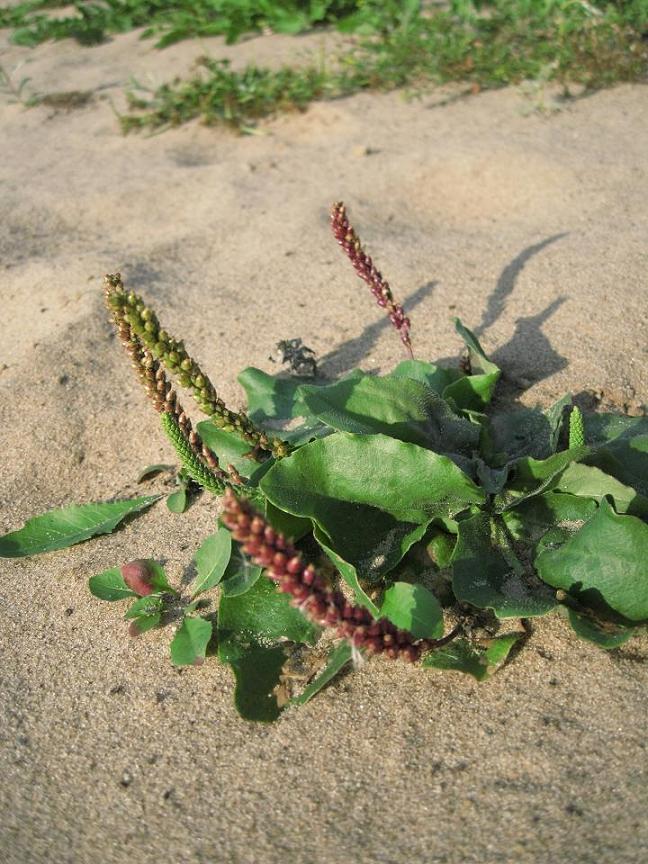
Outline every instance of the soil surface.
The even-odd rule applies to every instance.
[[[278,340],[299,337],[317,352],[323,372],[332,376],[354,367],[388,370],[403,354],[398,340],[334,244],[328,226],[328,205],[343,198],[365,243],[411,314],[414,350],[423,358],[457,358],[461,346],[448,318],[459,314],[505,371],[505,398],[546,405],[566,392],[601,390],[612,404],[636,411],[648,398],[647,89],[625,86],[566,103],[512,88],[464,98],[454,91],[358,96],[266,122],[248,138],[194,124],[152,136],[121,137],[111,105],[123,109],[123,89],[131,75],[152,86],[186,71],[198,53],[279,62],[317,45],[317,41],[262,36],[225,50],[217,39],[159,50],[133,33],[87,50],[68,40],[31,51],[10,46],[2,34],[0,63],[32,92],[59,95],[30,110],[0,92],[0,331],[0,532],[18,529],[28,517],[53,507],[165,489],[163,479],[135,484],[142,466],[174,459],[109,327],[100,292],[103,273],[121,271],[128,286],[146,295],[171,333],[180,334],[235,408],[243,401],[235,376],[246,364],[277,371],[269,358]],[[168,630],[130,640],[119,608],[98,602],[87,591],[88,576],[136,557],[156,557],[180,581],[201,539],[213,529],[218,503],[203,495],[184,516],[158,506],[112,535],[40,558],[0,562],[0,859],[6,864],[341,864],[637,864],[648,860],[647,725],[648,641],[643,636],[608,654],[576,638],[559,616],[536,622],[524,651],[488,683],[377,659],[336,682],[304,708],[288,711],[272,726],[247,724],[234,713],[232,673],[212,659],[202,669],[174,670],[168,660]]]

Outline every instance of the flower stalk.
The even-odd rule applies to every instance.
[[[399,630],[387,619],[375,620],[367,609],[349,603],[342,592],[331,587],[311,563],[306,563],[296,548],[247,502],[228,489],[224,497],[224,510],[220,519],[232,533],[233,538],[241,544],[243,550],[256,564],[265,568],[267,575],[277,583],[280,590],[290,595],[293,603],[318,624],[334,628],[336,634],[349,640],[354,647],[361,648],[370,653],[382,653],[391,658],[399,658],[412,662],[418,660],[423,652],[441,646],[456,636],[456,630],[439,640],[415,639],[408,631]]]
[[[384,278],[371,259],[364,251],[360,239],[349,222],[345,205],[341,202],[336,202],[331,208],[331,226],[335,238],[344,251],[351,262],[357,274],[369,287],[379,306],[385,309],[393,326],[397,330],[409,356],[413,358],[413,354],[410,337],[410,320],[405,314],[403,307],[395,301],[389,284]]]

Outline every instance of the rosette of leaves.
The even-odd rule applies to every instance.
[[[232,465],[245,479],[243,493],[275,528],[293,539],[308,558],[335,575],[351,601],[419,638],[436,638],[459,620],[456,639],[423,655],[423,667],[463,671],[482,681],[505,661],[522,633],[514,621],[561,610],[579,636],[607,649],[621,645],[648,622],[648,418],[582,413],[565,398],[545,412],[535,409],[493,410],[490,404],[500,373],[469,330],[456,320],[456,326],[470,353],[470,372],[409,359],[384,376],[355,371],[338,381],[309,383],[248,368],[238,376],[248,398],[248,417],[274,434],[289,423],[290,456],[253,464],[246,441],[205,421],[197,426],[200,436],[222,464]],[[303,704],[352,660],[353,648],[344,639],[318,646],[322,632],[242,551],[222,525],[195,552],[196,579],[180,592],[172,589],[161,566],[149,561],[154,587],[143,597],[128,587],[118,567],[90,579],[90,590],[103,600],[133,601],[125,614],[132,634],[174,623],[171,660],[178,665],[200,665],[210,653],[231,666],[236,679],[235,702],[244,718],[268,721],[276,718],[285,704]],[[153,497],[106,505],[87,505],[85,520],[79,516],[84,507],[37,517],[23,528],[0,539],[0,555],[10,557],[48,551],[115,527],[115,519],[154,503]],[[110,523],[99,506],[112,508]],[[318,661],[308,665],[303,658],[311,653]]]

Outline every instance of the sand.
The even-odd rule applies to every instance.
[[[174,459],[105,319],[100,290],[103,273],[118,271],[155,306],[168,329],[183,337],[235,407],[243,401],[235,374],[248,363],[275,372],[268,358],[278,340],[298,336],[316,350],[329,376],[354,367],[388,370],[401,356],[400,345],[335,246],[326,225],[329,202],[343,198],[366,244],[412,314],[414,347],[421,358],[457,358],[459,343],[448,317],[460,314],[504,369],[506,398],[544,406],[564,393],[599,388],[617,405],[647,401],[648,236],[648,109],[646,88],[622,86],[565,104],[549,114],[528,110],[549,102],[511,89],[463,98],[433,91],[409,102],[402,94],[362,95],[266,122],[249,138],[195,124],[154,136],[121,137],[112,111],[130,74],[157,83],[186,70],[197,53],[223,51],[219,40],[182,44],[159,53],[132,33],[90,50],[68,41],[30,51],[10,46],[2,34],[0,62],[11,71],[19,62],[37,92],[92,90],[87,106],[68,112],[45,107],[27,110],[0,93],[0,390],[0,531],[14,530],[27,518],[52,507],[164,489],[163,479],[137,487],[134,479],[145,464]],[[160,505],[113,535],[40,558],[0,562],[0,742],[0,860],[5,864],[249,864],[402,864],[591,864],[634,864],[648,860],[646,741],[647,640],[644,636],[609,654],[576,639],[558,616],[535,622],[526,649],[488,684],[376,659],[271,726],[247,724],[234,712],[232,674],[213,659],[202,668],[178,671],[169,665],[167,631],[129,640],[119,607],[100,603],[87,592],[88,576],[132,558],[155,556],[178,581],[216,518],[216,502],[203,495],[185,516],[173,516]],[[238,63],[256,56],[266,61],[314,46],[312,41],[263,36],[226,50]]]

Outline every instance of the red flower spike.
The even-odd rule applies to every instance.
[[[346,254],[358,275],[369,287],[376,300],[378,306],[385,309],[393,326],[397,330],[404,345],[410,356],[413,357],[410,336],[410,320],[405,314],[401,305],[395,302],[389,284],[375,266],[371,258],[364,252],[359,238],[350,224],[347,215],[345,205],[341,202],[337,202],[331,208],[331,226],[335,238]]]
[[[383,653],[387,656],[413,662],[419,658],[423,651],[444,644],[456,635],[455,631],[440,640],[417,640],[409,633],[398,629],[387,619],[374,620],[366,608],[350,604],[341,591],[330,588],[312,564],[306,564],[299,552],[260,515],[254,511],[249,502],[236,496],[232,489],[227,489],[224,496],[224,511],[220,519],[241,544],[243,552],[257,564],[266,568],[268,576],[276,581],[280,590],[291,595],[293,604],[298,606],[317,623],[330,626],[341,636],[371,653]]]

